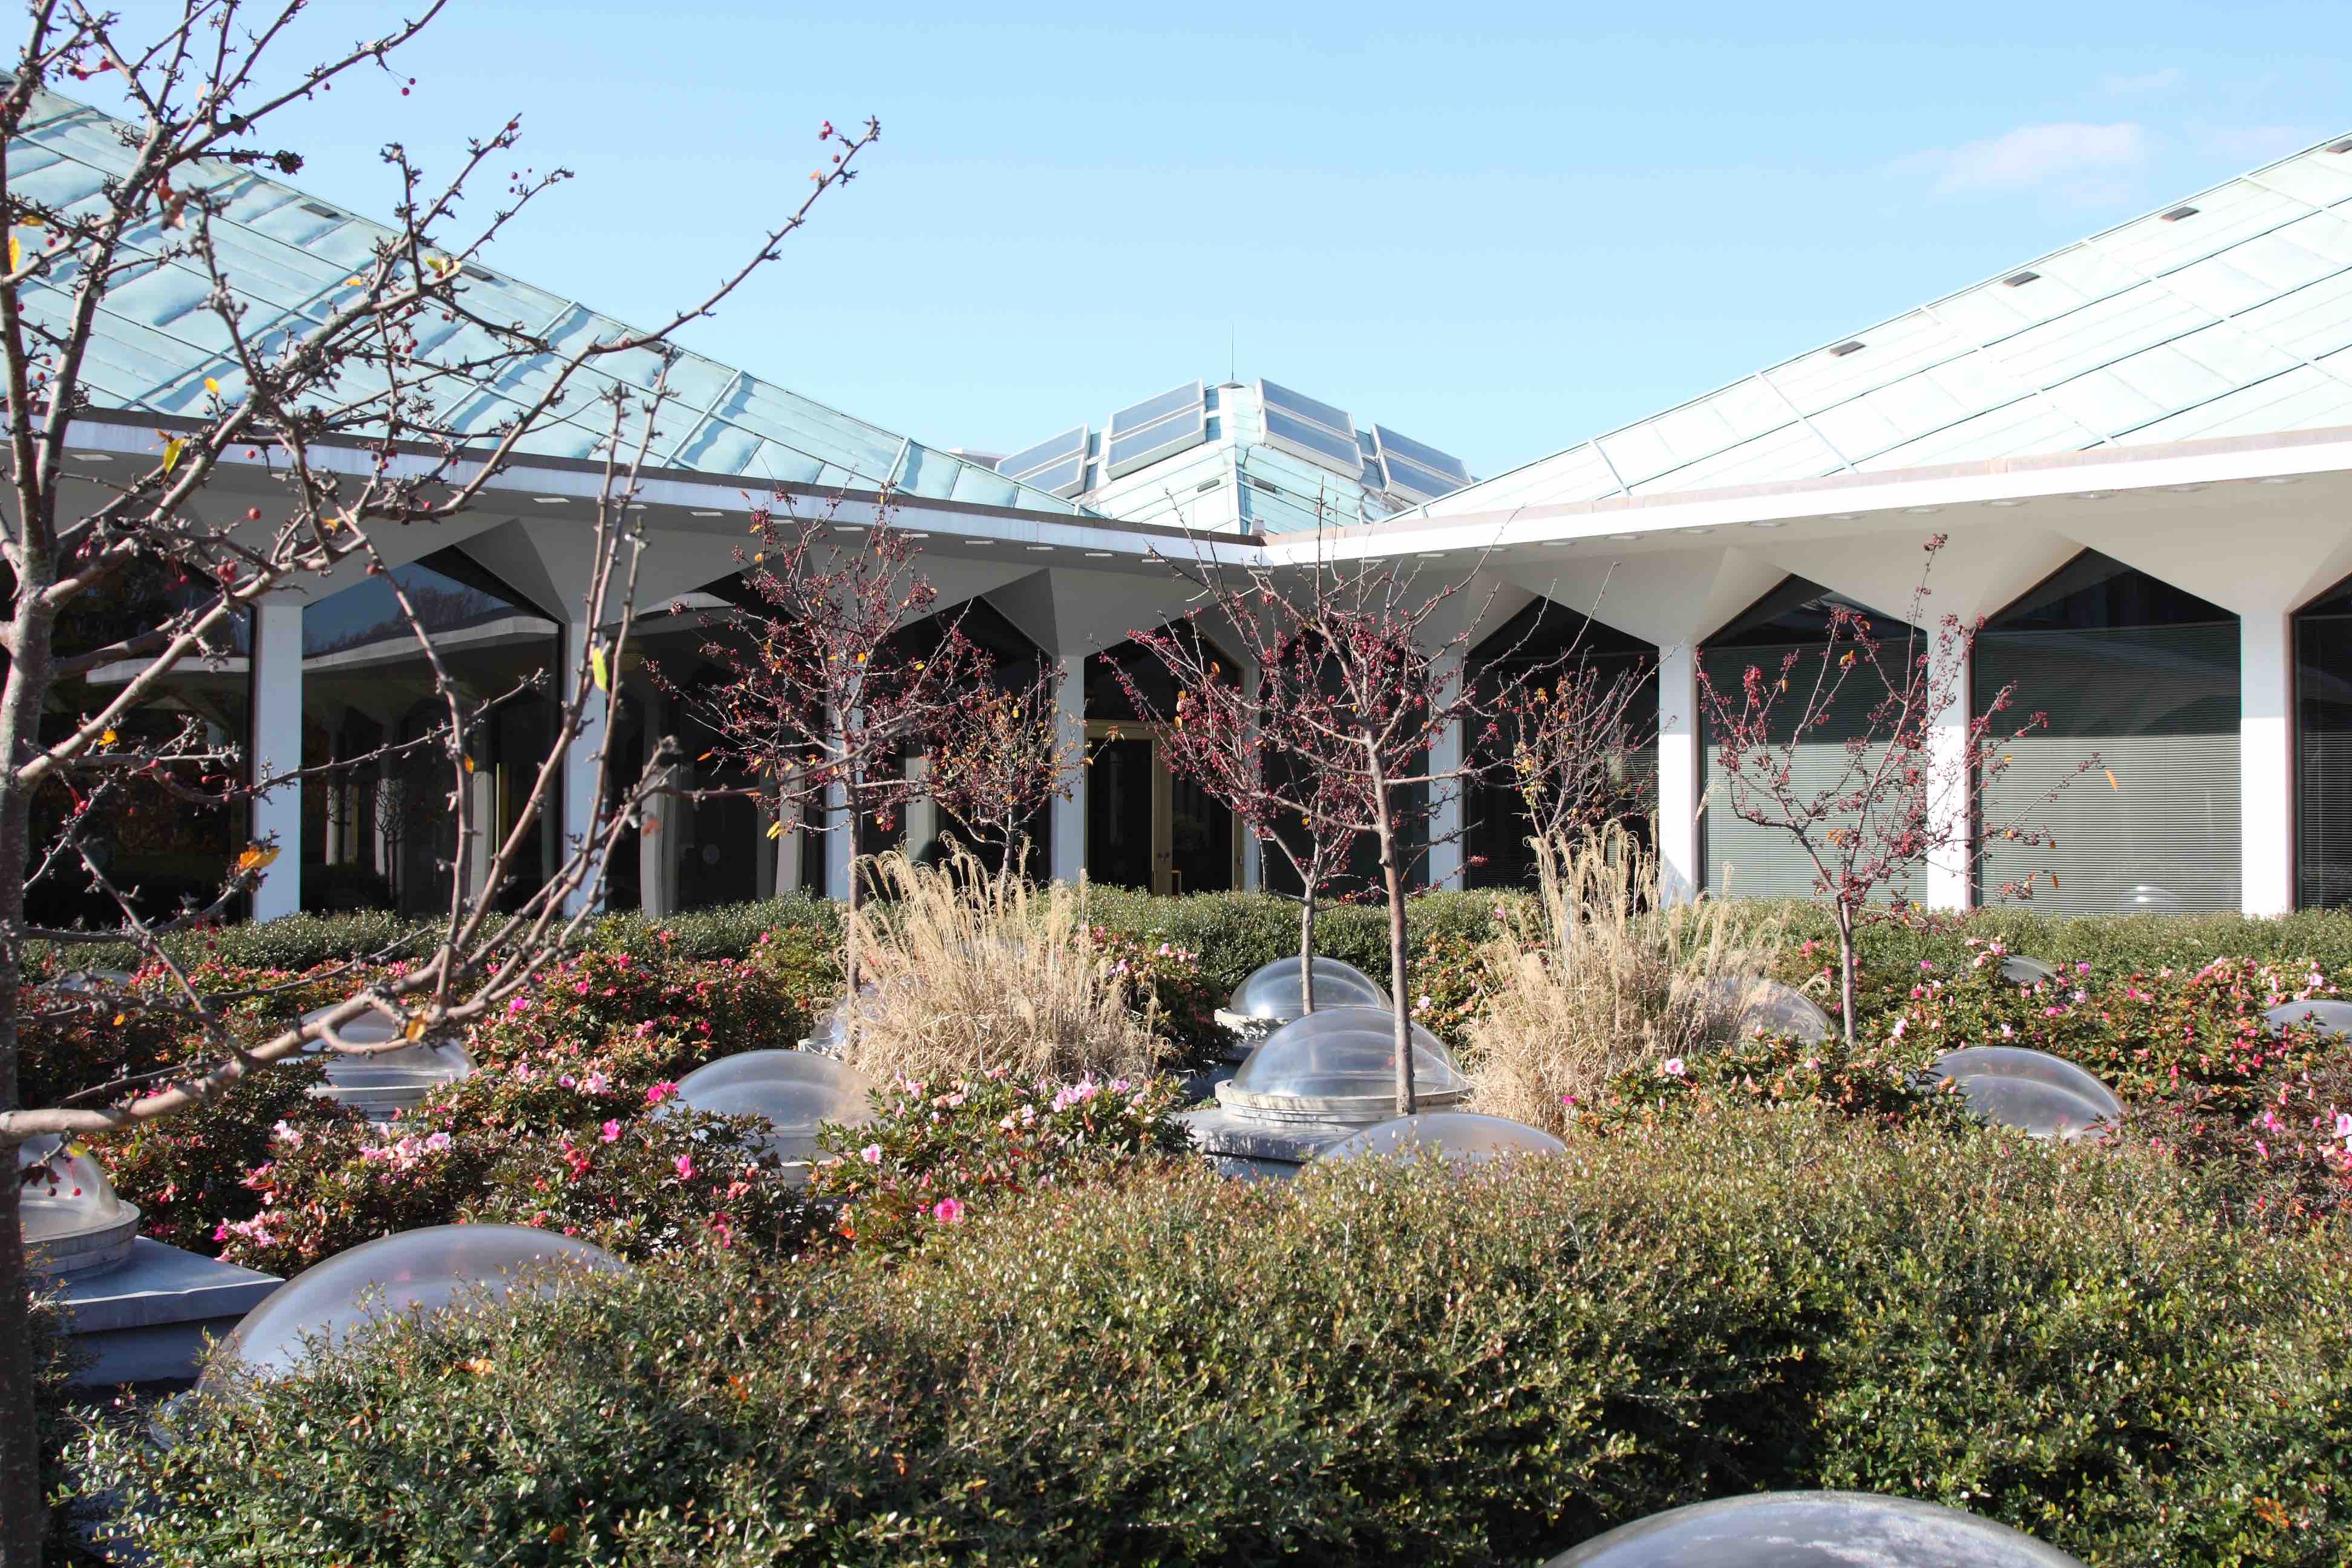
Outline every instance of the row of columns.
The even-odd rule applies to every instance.
[[[2293,645],[2290,614],[2282,608],[2242,617],[2241,721],[2242,900],[2247,914],[2279,914],[2294,908],[2292,727]],[[1699,831],[1701,767],[1696,653],[1687,643],[1659,649],[1660,724],[1657,744],[1658,848],[1669,896],[1693,898],[1706,885]],[[271,597],[255,606],[253,641],[252,753],[256,779],[295,771],[302,757],[302,604],[293,597]],[[1085,652],[1059,655],[1061,730],[1076,763],[1050,809],[1048,860],[1054,877],[1075,881],[1087,869]],[[296,783],[258,795],[252,807],[255,840],[275,840],[281,853],[252,896],[253,917],[263,921],[300,909],[301,791]],[[583,731],[566,757],[562,840],[569,847],[593,831],[599,805],[596,779],[605,735],[606,701],[599,691],[584,713]],[[1432,887],[1462,887],[1464,803],[1460,790],[1444,790],[1433,800],[1427,880]],[[1965,761],[1973,697],[1965,668],[1948,676],[1958,697],[1936,721],[1929,749],[1938,772],[1948,773]],[[1971,900],[1970,856],[1957,848],[1930,858],[1927,899],[1937,909],[1965,910]],[[828,799],[827,886],[845,889],[854,842],[838,787]],[[573,621],[562,629],[566,668],[577,669],[587,656],[593,628]],[[1457,727],[1433,751],[1435,772],[1459,765],[1465,741]],[[1260,879],[1257,845],[1244,841],[1243,883],[1254,889]],[[667,903],[658,876],[645,882],[649,906]],[[1955,814],[1967,806],[1963,791],[1939,806]],[[1443,679],[1459,681],[1458,658]],[[476,802],[477,826],[487,822]]]

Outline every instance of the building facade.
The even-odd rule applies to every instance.
[[[1900,619],[1931,531],[1950,537],[1935,572],[1933,612],[1986,620],[1965,686],[2048,714],[2000,788],[2029,795],[2094,752],[2101,768],[2049,808],[2056,886],[2036,900],[2063,910],[2334,908],[2352,891],[2352,137],[2318,146],[1643,420],[1480,483],[1444,451],[1275,383],[1187,384],[993,462],[892,435],[734,368],[688,354],[671,373],[688,412],[642,482],[643,603],[679,607],[646,620],[540,836],[542,868],[592,821],[594,754],[625,773],[662,735],[688,735],[698,617],[722,605],[749,511],[772,500],[826,510],[845,550],[885,510],[922,538],[922,573],[1011,658],[1060,666],[1066,732],[1118,741],[1053,805],[1045,842],[1052,872],[1179,891],[1258,884],[1259,858],[1222,810],[1169,774],[1108,675],[1131,635],[1182,615],[1187,595],[1166,560],[1297,563],[1319,552],[1396,560],[1432,578],[1468,580],[1463,631],[1489,652],[1531,617],[1589,618],[1610,656],[1654,669],[1656,845],[1679,891],[1805,892],[1790,853],[1721,809],[1698,683],[1816,640],[1834,604]],[[464,521],[386,543],[443,656],[474,691],[575,666],[598,629],[584,606],[594,433],[558,420]],[[159,706],[247,742],[257,769],[362,755],[430,721],[424,666],[378,582],[354,578],[263,604],[235,649],[181,673]],[[110,847],[126,873],[161,886],[196,882],[249,831],[291,847],[253,900],[256,916],[364,902],[436,908],[479,856],[450,841],[436,781],[391,773],[266,795],[248,824],[147,816]],[[769,837],[754,805],[679,805],[607,873],[606,901],[663,912],[803,887],[842,889],[852,848],[846,832]],[[170,287],[154,289],[143,317],[108,316],[96,407],[75,419],[71,462],[80,483],[152,458],[229,363]],[[255,268],[257,309],[295,319],[326,296],[381,230],[287,185],[244,169],[222,173],[223,227]],[[63,100],[11,150],[17,174],[67,203],[97,191],[123,152],[104,117]],[[1440,836],[1465,835],[1430,851],[1427,879],[1446,885],[1516,875],[1507,802],[1490,794],[1432,803]],[[515,703],[478,742],[477,819],[511,825],[551,712]],[[1924,871],[1914,896],[1958,909],[2028,867],[2000,846]],[[587,332],[613,324],[576,303],[485,272],[499,317]],[[230,463],[204,505],[242,509],[276,483],[262,461]],[[472,387],[486,429],[508,405],[499,388]],[[460,328],[422,353],[464,357]],[[1965,718],[1955,710],[1938,731],[1955,752]]]

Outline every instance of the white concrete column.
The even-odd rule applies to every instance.
[[[903,821],[903,847],[909,856],[920,853],[939,834],[939,805],[925,788],[930,773],[931,760],[928,753],[916,753],[903,759],[904,775],[911,786]]]
[[[802,829],[802,807],[796,802],[783,808],[778,834],[770,846],[772,853],[772,889],[776,895],[799,890],[803,887],[803,859],[804,838]],[[771,815],[770,821],[779,820]]]
[[[845,902],[851,888],[850,878],[856,851],[855,825],[848,805],[848,793],[845,781],[837,778],[827,785],[825,796],[826,818],[826,896]]]
[[[1945,637],[1939,628],[1930,628],[1928,655],[1930,689],[1950,680],[1951,700],[1937,713],[1930,715],[1927,739],[1928,808],[1936,835],[1950,841],[1930,854],[1922,894],[1928,908],[1961,911],[1971,907],[1975,845],[1970,834],[1971,782],[1969,735],[1973,711],[1972,678],[1966,644],[1958,637]]]
[[[558,837],[558,858],[567,858],[595,834],[602,806],[598,790],[601,759],[605,742],[608,695],[591,685],[580,728],[564,758],[562,831]],[[563,641],[563,673],[556,687],[559,692],[569,690],[571,679],[588,660],[595,633],[593,625],[577,621],[565,624]],[[591,879],[567,900],[567,911],[593,906],[602,898],[602,865],[598,864]]]
[[[257,602],[253,610],[250,776],[257,780],[300,768],[302,762],[302,600],[275,594]],[[257,843],[273,840],[279,853],[251,894],[252,919],[264,921],[299,912],[302,852],[301,785],[298,779],[254,798],[251,808],[252,840]]]
[[[1660,648],[1658,666],[1660,726],[1658,737],[1658,843],[1663,897],[1675,902],[1694,900],[1705,885],[1699,849],[1700,731],[1696,650],[1686,644]]]
[[[2243,912],[2253,917],[2290,913],[2294,904],[2292,697],[2293,647],[2290,616],[2283,606],[2241,616],[2241,754],[2242,897]]]
[[[1235,829],[1240,840],[1239,890],[1256,893],[1264,889],[1264,855],[1262,843],[1247,826],[1237,821]],[[1257,742],[1257,727],[1254,721],[1248,726],[1251,747],[1255,751]],[[1255,680],[1255,673],[1245,671],[1243,679]]]
[[[754,896],[762,900],[775,897],[781,889],[777,879],[778,860],[777,845],[782,835],[776,827],[776,807],[773,798],[763,795],[755,799],[755,830],[758,836],[752,848],[755,864]]]
[[[1429,888],[1458,889],[1464,886],[1465,848],[1462,839],[1465,824],[1465,792],[1461,780],[1432,784],[1429,805],[1430,847],[1424,868]],[[1432,666],[1432,706],[1442,706],[1456,696],[1463,675],[1463,650],[1456,645],[1440,655]],[[1461,767],[1464,761],[1464,726],[1458,720],[1432,738],[1428,770],[1433,776]]]
[[[674,870],[677,860],[676,838],[691,820],[690,805],[671,795],[657,792],[647,795],[641,805],[638,852],[640,912],[649,918],[663,918],[675,911]],[[664,788],[677,786],[685,769],[673,763],[660,771],[660,783]],[[653,729],[649,711],[648,731]]]
[[[1061,677],[1057,700],[1062,742],[1076,758],[1063,778],[1069,798],[1056,795],[1050,804],[1050,871],[1055,880],[1076,883],[1087,871],[1087,771],[1083,763],[1086,744],[1085,694],[1085,652],[1060,655]]]

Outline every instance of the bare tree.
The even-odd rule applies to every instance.
[[[1189,622],[1131,634],[1132,639],[1168,669],[1177,692],[1171,711],[1159,712],[1150,695],[1124,665],[1113,665],[1116,675],[1139,719],[1158,725],[1162,754],[1171,768],[1226,807],[1256,842],[1279,853],[1299,881],[1298,949],[1304,1011],[1315,1011],[1313,967],[1316,919],[1323,899],[1344,870],[1370,815],[1348,742],[1305,723],[1294,685],[1318,673],[1307,660],[1288,659],[1252,676],[1225,668],[1222,659]]]
[[[1853,1042],[1858,929],[1869,917],[1872,899],[1941,855],[1976,864],[1992,839],[2027,847],[2053,843],[2032,816],[2099,761],[2095,752],[2000,822],[1984,820],[1988,791],[2011,767],[2012,744],[2048,722],[2037,710],[2011,728],[2002,717],[2014,706],[2015,685],[2004,686],[1979,712],[1969,714],[1963,700],[1974,647],[1985,623],[1946,615],[1928,631],[1929,575],[1948,536],[1937,533],[1927,542],[1921,576],[1898,637],[1883,637],[1868,616],[1843,604],[1832,605],[1825,640],[1816,648],[1789,650],[1774,673],[1748,665],[1738,693],[1724,692],[1699,666],[1699,700],[1713,732],[1725,805],[1743,821],[1786,834],[1812,868],[1816,893],[1829,900],[1838,932],[1843,1029]],[[1824,768],[1822,732],[1856,700],[1846,696],[1849,681],[1866,708]],[[2001,897],[2031,898],[2034,876],[2001,886]]]
[[[1424,589],[1414,574],[1391,562],[1335,556],[1319,531],[1311,558],[1295,566],[1230,567],[1206,560],[1171,565],[1194,589],[1192,616],[1234,626],[1259,674],[1261,698],[1247,702],[1182,658],[1169,666],[1178,682],[1177,718],[1229,733],[1243,722],[1257,721],[1260,751],[1290,764],[1277,771],[1259,764],[1264,784],[1254,809],[1330,823],[1330,831],[1370,836],[1377,845],[1388,915],[1397,1110],[1404,1116],[1415,1109],[1405,882],[1432,847],[1459,839],[1460,828],[1436,832],[1432,805],[1495,769],[1499,713],[1531,684],[1552,675],[1559,661],[1504,657],[1504,675],[1484,687],[1460,679],[1475,631],[1486,608],[1461,604],[1472,575]],[[1226,755],[1233,743],[1221,741],[1213,754]]]
[[[1526,809],[1529,837],[1542,844],[1572,845],[1608,824],[1646,812],[1654,803],[1654,785],[1640,763],[1655,741],[1656,721],[1642,713],[1640,699],[1653,669],[1648,661],[1605,666],[1572,647],[1555,667],[1554,679],[1520,683],[1496,704],[1507,758],[1501,772]]]
[[[399,195],[367,257],[306,316],[260,325],[244,301],[264,293],[220,226],[241,172],[297,173],[301,155],[270,139],[291,111],[388,60],[442,9],[309,65],[278,71],[300,4],[192,0],[158,37],[133,42],[77,0],[35,0],[24,45],[0,93],[0,216],[11,239],[0,286],[0,369],[6,405],[4,672],[0,702],[0,1154],[36,1138],[92,1134],[172,1114],[307,1048],[369,1054],[341,1031],[369,1013],[397,1020],[406,1039],[466,1025],[523,987],[588,913],[605,855],[638,808],[642,780],[609,792],[597,760],[594,812],[533,889],[517,875],[631,633],[641,531],[628,509],[662,406],[671,334],[717,307],[761,268],[878,132],[826,137],[812,188],[724,279],[654,329],[560,342],[517,325],[481,281],[484,248],[567,174],[506,175],[520,126],[510,119],[473,142],[448,178],[433,181],[396,142],[383,152]],[[368,770],[425,755],[445,769],[457,843],[479,843],[479,875],[451,878],[446,909],[396,975],[354,963],[350,994],[316,1023],[287,1026],[258,1045],[231,1035],[227,998],[200,994],[174,960],[168,935],[233,910],[293,845],[247,843],[211,895],[161,919],[109,874],[91,810],[141,779],[210,806],[241,809],[261,793],[301,787],[299,766],[268,774],[208,738],[205,726],[139,721],[269,593],[314,584],[340,569],[385,580],[430,674],[437,719],[422,736],[337,764]],[[604,630],[589,658],[541,679],[557,713],[553,743],[503,836],[476,821],[466,738],[488,705],[461,692],[386,553],[394,536],[462,516],[558,413],[594,430],[600,466],[583,622]],[[152,456],[118,479],[68,481],[68,450],[99,400],[91,381],[110,301],[165,273],[198,284],[205,326],[225,346],[192,416],[166,421]],[[211,1042],[211,1057],[32,1109],[18,1100],[19,1032],[54,1014],[118,1016],[159,1007]],[[18,1184],[0,1181],[0,1568],[31,1568],[42,1548]],[[96,82],[122,103],[121,152],[102,190],[60,206],[25,171],[28,132],[72,107],[50,91],[58,80]],[[28,988],[27,969],[42,944],[83,951],[99,942],[129,945],[166,980],[166,994]],[[163,620],[59,639],[79,606],[138,574],[160,569],[178,590]],[[115,910],[107,930],[28,922],[26,893],[77,878]],[[487,382],[509,389],[513,411],[488,429],[453,423],[460,392]],[[214,486],[231,473],[275,485],[268,508],[226,502]],[[506,179],[489,212],[464,227],[460,203],[475,185]],[[37,834],[36,802],[61,786],[78,805]],[[85,679],[103,667],[122,677],[100,689]]]
[[[1029,825],[1054,799],[1069,797],[1068,775],[1085,759],[1082,742],[1064,733],[1058,704],[1064,677],[1058,662],[1046,660],[1034,679],[1005,689],[981,679],[971,688],[952,696],[930,734],[929,772],[923,787],[973,838],[1001,853],[1003,876],[1025,876],[1030,848]]]
[[[903,752],[933,733],[986,675],[986,658],[952,624],[929,647],[900,635],[936,605],[937,592],[914,568],[917,547],[893,522],[887,498],[869,529],[837,523],[833,513],[796,517],[781,493],[772,507],[753,514],[761,549],[737,552],[749,604],[730,609],[699,651],[719,670],[719,679],[686,690],[655,672],[716,737],[710,755],[753,779],[745,789],[692,791],[697,797],[739,793],[773,802],[778,833],[796,816],[841,797],[824,831],[848,836],[851,871],[845,890],[845,980],[853,996],[860,982],[855,913],[863,902],[856,833],[865,821],[887,826],[922,784],[904,776]],[[835,528],[851,528],[856,543],[840,546]]]

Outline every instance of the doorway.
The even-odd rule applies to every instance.
[[[1098,721],[1089,723],[1087,804],[1087,866],[1089,878],[1097,883],[1139,889],[1162,895],[1229,890],[1239,884],[1240,846],[1231,811],[1191,782],[1175,778],[1165,764],[1154,726]]]

